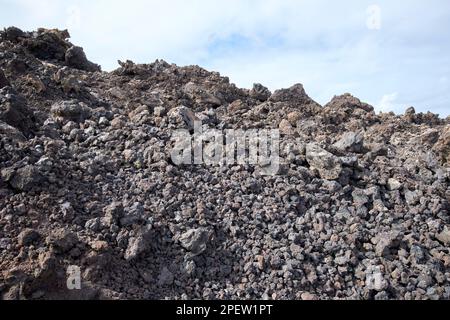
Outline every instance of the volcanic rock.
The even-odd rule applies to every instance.
[[[179,240],[183,248],[190,252],[194,255],[199,255],[203,253],[207,248],[207,246],[211,239],[213,235],[213,231],[203,228],[195,229],[190,230],[180,236]]]
[[[334,180],[338,179],[342,171],[342,167],[340,159],[329,152],[323,149],[316,144],[308,144],[306,147],[306,159],[311,167],[318,170],[320,175],[323,179],[330,180]]]
[[[10,85],[9,82],[6,77],[3,71],[3,70],[0,69],[0,89],[2,88]]]
[[[256,83],[251,90],[237,88],[228,78],[196,66],[179,66],[160,60],[144,65],[125,60],[113,72],[101,72],[99,67],[87,59],[84,50],[68,41],[69,33],[65,30],[41,29],[30,33],[11,27],[0,33],[0,297],[8,299],[168,299],[187,300],[207,299],[240,300],[245,299],[316,300],[371,299],[450,300],[449,209],[450,120],[431,113],[419,113],[410,109],[403,115],[375,112],[372,106],[349,94],[335,97],[323,107],[310,98],[301,84],[273,92]],[[175,132],[187,134],[186,155],[196,161],[175,164],[172,157]],[[83,290],[67,290],[68,271],[79,272]],[[249,135],[260,129],[271,130],[277,138],[263,144]],[[210,132],[232,141],[223,148],[211,149]],[[213,155],[230,157],[214,163],[205,161]],[[190,135],[201,128],[203,135]],[[271,161],[260,157],[264,154],[272,156]]]

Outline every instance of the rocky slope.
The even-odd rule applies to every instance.
[[[450,121],[433,114],[416,114],[412,107],[404,115],[376,114],[371,106],[348,94],[336,97],[323,107],[314,102],[300,84],[272,93],[260,84],[251,90],[239,89],[226,78],[195,66],[178,67],[159,60],[146,66],[124,61],[113,73],[101,72],[99,66],[87,60],[82,48],[70,44],[68,31],[42,29],[28,33],[12,27],[0,33],[0,297],[7,299],[392,299],[450,299],[450,230],[449,207]],[[202,165],[173,165],[170,156],[172,130],[191,126],[185,115],[201,120],[205,127],[220,129],[272,128],[281,130],[281,168],[276,176],[263,176],[251,165],[210,166]],[[68,266],[81,267],[82,290],[67,290],[66,283]]]

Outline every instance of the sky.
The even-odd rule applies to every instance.
[[[254,83],[260,83],[272,90],[289,87],[296,83],[302,83],[310,96],[321,104],[327,103],[333,96],[348,92],[373,105],[377,111],[402,113],[412,105],[419,112],[431,111],[445,117],[450,115],[450,0],[404,0],[400,1],[384,0],[221,0],[130,0],[126,1],[104,0],[0,0],[0,28],[14,25],[26,31],[34,30],[40,27],[69,29],[72,43],[83,47],[89,59],[101,65],[107,72],[118,67],[117,60],[131,60],[137,63],[150,63],[159,58],[181,66],[194,64],[229,77],[238,87],[251,88]]]

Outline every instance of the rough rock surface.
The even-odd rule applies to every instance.
[[[0,298],[7,299],[300,299],[450,299],[450,236],[449,201],[450,121],[431,113],[416,113],[412,107],[403,115],[388,113],[376,114],[371,106],[348,94],[336,97],[323,107],[311,99],[300,84],[272,93],[259,83],[250,90],[237,88],[227,78],[195,66],[181,67],[159,60],[146,66],[123,61],[117,70],[107,73],[88,61],[83,50],[68,42],[68,31],[39,29],[35,32],[24,32],[14,27],[0,32]],[[200,120],[205,127],[216,129],[282,129],[280,140],[280,169],[277,175],[261,175],[252,165],[174,165],[171,160],[171,133],[177,129],[192,129],[193,122]],[[70,265],[80,267],[83,289],[71,291],[65,286]]]
[[[3,71],[3,70],[0,69],[0,89],[4,87],[9,86],[9,82],[6,77]]]

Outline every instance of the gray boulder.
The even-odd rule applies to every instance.
[[[338,179],[342,171],[342,164],[340,159],[334,155],[318,146],[318,145],[313,143],[306,146],[306,159],[311,168],[318,170],[319,173],[322,178],[328,180],[334,180]]]
[[[440,233],[436,236],[437,241],[438,240],[445,245],[450,245],[450,228],[449,230],[446,226],[445,229]]]
[[[353,132],[347,132],[342,136],[340,140],[333,145],[337,150],[344,152],[348,152],[361,153],[363,149],[363,137],[361,134]]]
[[[180,236],[179,240],[183,248],[191,252],[195,256],[199,255],[204,252],[207,248],[208,242],[212,239],[213,233],[211,230],[204,228],[200,228],[198,229],[194,229],[190,230]]]
[[[149,245],[150,228],[151,227],[147,226],[138,231],[138,232],[135,236],[130,238],[128,242],[128,246],[125,252],[124,256],[125,260],[130,261],[136,259],[137,257],[148,249]]]
[[[66,51],[65,56],[65,61],[68,66],[78,69],[90,72],[102,71],[101,70],[100,66],[89,61],[86,56],[84,52],[83,48],[76,46],[72,46]]]
[[[66,120],[78,122],[82,122],[88,119],[92,116],[92,112],[90,108],[83,103],[79,102],[75,100],[68,100],[70,101],[65,101],[54,104],[51,108],[51,112],[54,116],[58,118],[62,118]]]
[[[252,89],[250,92],[250,96],[255,99],[260,101],[263,102],[267,101],[270,97],[271,95],[271,91],[270,93],[269,89],[258,83],[259,84],[254,84]]]
[[[174,276],[170,270],[166,267],[164,267],[161,272],[158,278],[158,284],[161,286],[168,286],[174,283]]]
[[[391,232],[386,232],[382,233],[378,236],[377,236],[375,241],[377,242],[375,249],[376,254],[381,257],[387,256],[391,254],[391,249],[397,248],[399,245],[402,238],[403,234],[398,231],[389,231]]]
[[[15,171],[16,172],[6,169],[2,170],[2,176],[5,181],[10,183],[11,187],[21,192],[25,192],[30,190],[33,187],[37,185],[41,182],[42,177],[39,171],[36,167],[31,165],[27,165]]]
[[[285,89],[281,89],[274,92],[270,97],[269,101],[274,102],[288,102],[298,104],[307,104],[313,102],[311,98],[307,95],[304,88],[302,84],[296,84],[289,88]]]

